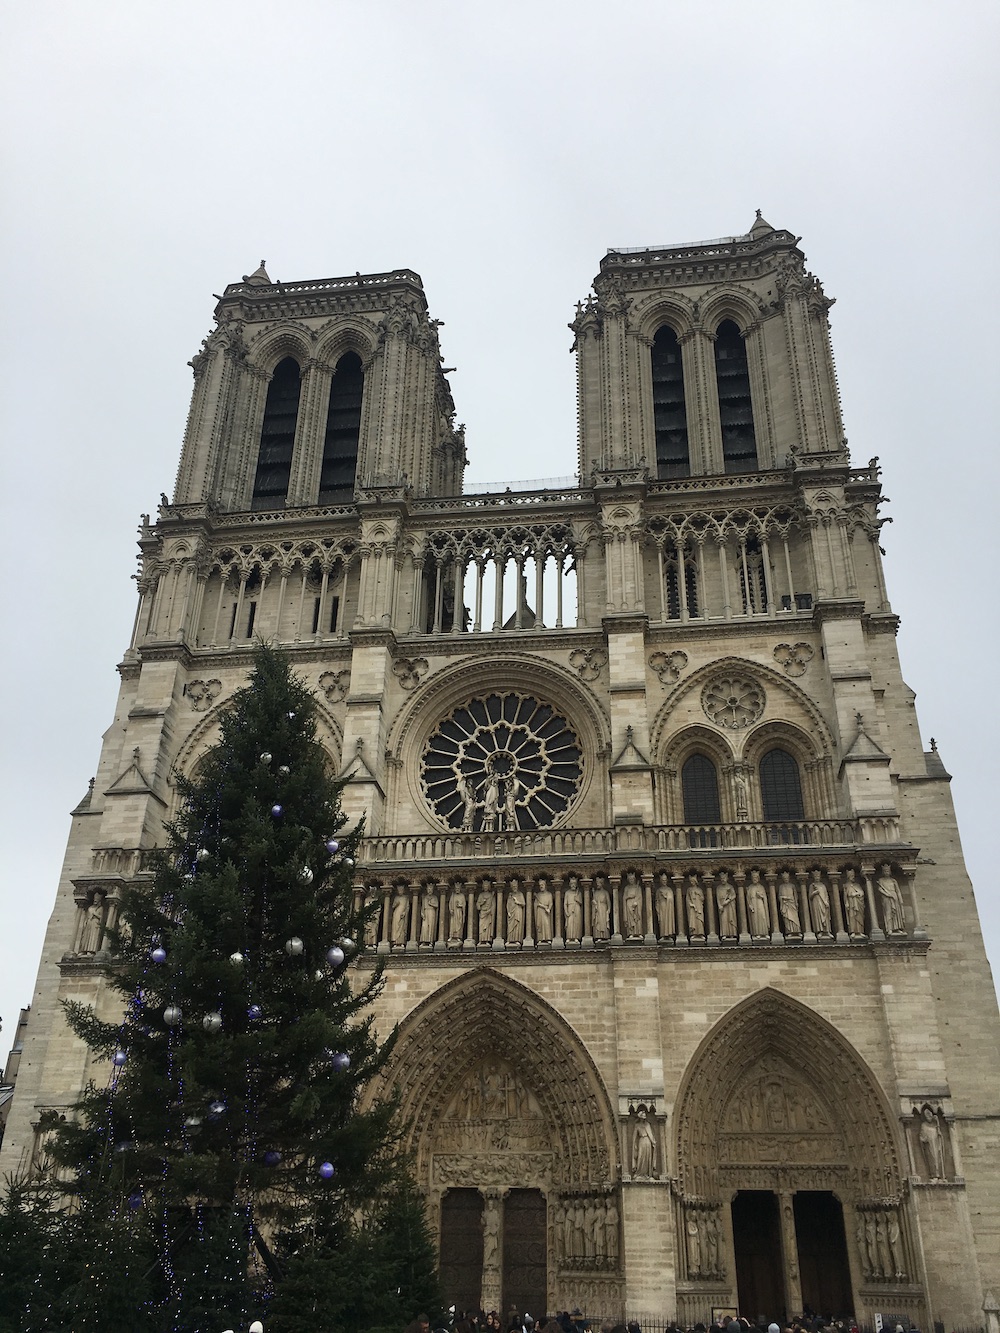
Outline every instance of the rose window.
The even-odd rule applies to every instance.
[[[431,736],[421,763],[421,785],[436,815],[452,828],[467,831],[500,832],[549,827],[566,811],[579,789],[583,772],[580,741],[565,719],[549,705],[521,693],[509,692],[472,700],[455,710]]]
[[[719,725],[735,730],[749,726],[762,715],[765,705],[765,696],[762,688],[746,676],[726,676],[716,678],[707,684],[702,693],[702,707],[709,719]]]

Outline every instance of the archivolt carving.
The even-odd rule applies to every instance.
[[[902,1176],[896,1135],[881,1088],[863,1059],[829,1023],[797,1001],[768,987],[735,1007],[710,1031],[685,1072],[675,1113],[677,1173],[685,1197],[719,1198],[723,1183],[736,1188],[773,1188],[774,1173],[803,1170],[807,1176],[839,1181],[855,1202],[874,1198],[899,1202]],[[772,1186],[759,1184],[771,1176]]]
[[[530,1167],[530,1180],[543,1177],[557,1187],[604,1188],[618,1177],[618,1147],[608,1094],[587,1052],[566,1022],[537,995],[513,980],[485,968],[458,977],[422,1003],[403,1023],[390,1065],[368,1097],[382,1096],[394,1085],[398,1088],[401,1118],[422,1182],[450,1183],[523,1185],[518,1166]]]

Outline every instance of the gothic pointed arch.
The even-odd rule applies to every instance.
[[[796,999],[767,986],[736,1005],[708,1033],[690,1061],[680,1085],[674,1117],[675,1176],[686,1199],[726,1200],[740,1189],[775,1189],[780,1177],[789,1188],[834,1190],[843,1203],[900,1202],[904,1188],[904,1160],[888,1100],[866,1061],[831,1023]]]
[[[534,1185],[544,1189],[611,1188],[619,1175],[619,1150],[611,1102],[602,1078],[580,1037],[557,1011],[526,986],[485,966],[463,974],[437,990],[411,1013],[400,1028],[391,1061],[371,1097],[396,1089],[406,1145],[414,1154],[418,1176],[425,1188],[439,1189],[454,1185]]]

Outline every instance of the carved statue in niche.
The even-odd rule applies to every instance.
[[[863,887],[857,880],[854,868],[847,868],[845,876],[845,881],[843,885],[845,910],[848,932],[853,938],[865,935],[865,893]]]
[[[463,832],[473,832],[475,812],[477,803],[475,789],[471,779],[466,773],[460,773],[457,780],[457,789],[463,805],[463,810],[461,828]]]
[[[610,895],[604,875],[600,875],[596,877],[592,896],[593,936],[595,940],[605,940],[610,938],[610,927],[611,905]]]
[[[631,1168],[633,1177],[643,1177],[650,1178],[655,1175],[656,1151],[655,1135],[644,1107],[640,1107],[636,1113],[632,1136]]]
[[[611,1265],[616,1267],[618,1262],[620,1250],[620,1239],[619,1228],[620,1222],[618,1210],[615,1204],[612,1200],[608,1205],[605,1215],[605,1236],[604,1251]]]
[[[902,899],[898,883],[892,875],[890,864],[882,864],[881,874],[877,880],[877,886],[882,912],[885,934],[904,933],[905,929]]]
[[[884,1215],[878,1215],[876,1219],[876,1240],[879,1262],[878,1266],[884,1278],[891,1278],[894,1274],[894,1266],[889,1246],[887,1220]]]
[[[727,871],[723,870],[720,874],[716,892],[719,921],[719,934],[722,939],[736,939],[738,934],[736,900],[737,896],[735,886],[730,882]]]
[[[761,883],[759,870],[751,870],[750,881],[746,889],[748,919],[751,936],[755,938],[767,938],[770,933],[770,920],[766,886]]]
[[[584,1258],[592,1259],[602,1252],[603,1224],[598,1230],[598,1212],[594,1198],[589,1198],[586,1203],[584,1211]]]
[[[856,1241],[864,1279],[870,1279],[872,1275],[872,1270],[867,1241],[867,1228],[865,1215],[859,1211],[856,1218]]]
[[[930,1106],[925,1106],[920,1113],[920,1120],[917,1138],[927,1177],[932,1180],[945,1178],[944,1152],[943,1137],[939,1117]]]
[[[702,1250],[700,1230],[696,1214],[689,1211],[686,1223],[686,1234],[688,1269],[689,1276],[696,1277],[700,1276],[702,1272]]]
[[[499,1199],[488,1197],[485,1202],[483,1213],[483,1268],[494,1270],[499,1269],[500,1219]]]
[[[573,1206],[564,1203],[562,1212],[563,1254],[567,1260],[573,1257],[573,1229],[574,1219]]]
[[[409,897],[404,889],[399,889],[394,897],[391,910],[390,935],[391,943],[396,946],[404,946],[407,939],[407,929],[409,910]]]
[[[660,938],[673,938],[676,934],[675,907],[673,889],[667,872],[661,872],[658,877],[655,898],[655,907],[657,919],[658,934]]]
[[[572,1255],[576,1258],[582,1258],[585,1253],[585,1240],[584,1236],[585,1220],[585,1209],[582,1203],[578,1201],[572,1208],[573,1218]]]
[[[364,931],[364,939],[366,947],[373,948],[377,945],[380,926],[381,909],[374,912],[366,921]],[[370,909],[379,900],[377,891],[373,889],[367,892],[365,898],[366,907]]]
[[[570,875],[564,894],[564,906],[565,936],[566,940],[576,942],[582,938],[583,930],[583,898],[577,875]]]
[[[480,944],[486,944],[491,943],[494,935],[495,919],[495,895],[493,889],[488,883],[484,883],[477,894],[476,901],[478,932],[477,938]]]
[[[868,1264],[868,1271],[871,1276],[878,1277],[883,1276],[879,1260],[877,1222],[873,1213],[867,1213],[864,1221],[865,1243],[865,1248]]]
[[[466,898],[464,890],[459,884],[455,884],[449,896],[449,941],[462,941],[464,933]]]
[[[437,925],[440,901],[438,893],[433,888],[428,888],[424,894],[421,906],[420,937],[420,943],[426,945],[433,945],[436,940]]]
[[[888,1241],[895,1278],[899,1281],[906,1280],[905,1261],[898,1210],[891,1209],[887,1212],[886,1223]]]
[[[820,869],[814,869],[811,873],[811,877],[808,889],[813,929],[816,934],[828,936],[831,934],[831,920],[829,891],[822,879]]]
[[[705,1215],[706,1244],[707,1248],[707,1270],[710,1275],[721,1276],[719,1244],[719,1231],[718,1218],[715,1212],[711,1211]]]
[[[624,921],[624,933],[627,938],[642,938],[642,891],[634,871],[628,871],[626,877],[626,883],[623,891],[622,902]]]
[[[104,922],[105,902],[106,895],[101,890],[95,890],[91,904],[85,910],[80,936],[79,952],[92,954],[97,952],[101,945]]]
[[[705,914],[704,891],[695,872],[691,872],[688,877],[688,881],[686,889],[686,900],[688,932],[691,937],[705,937]]]
[[[554,900],[552,892],[545,877],[539,877],[534,896],[534,914],[535,936],[536,941],[540,943],[550,943],[553,936],[553,914]]]
[[[519,829],[519,823],[517,813],[517,801],[523,789],[522,785],[516,776],[512,775],[507,781],[503,807],[504,817],[504,827],[506,831],[515,831]]]
[[[789,871],[783,870],[780,875],[778,890],[778,901],[785,935],[802,935],[802,929],[798,902],[797,887]]]
[[[523,942],[524,936],[526,899],[524,892],[517,879],[512,879],[510,883],[507,894],[506,909],[506,943],[511,944],[519,944]]]

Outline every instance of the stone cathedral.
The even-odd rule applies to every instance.
[[[845,441],[824,293],[793,236],[758,217],[749,233],[712,242],[610,251],[571,324],[578,375],[578,474],[561,482],[463,489],[466,448],[420,277],[409,270],[279,284],[262,267],[226,289],[193,366],[194,390],[173,498],[140,527],[139,607],[96,780],[73,813],[68,852],[44,948],[0,1170],[32,1167],[40,1111],[69,1106],[89,1073],[87,1052],[62,1022],[61,997],[103,1003],[104,937],[123,883],[139,876],[176,803],[175,775],[194,771],[259,636],[283,645],[320,700],[321,732],[351,820],[366,819],[354,891],[379,907],[357,967],[387,964],[379,1030],[400,1029],[392,1065],[450,1299],[464,1306],[708,1322],[714,1311],[882,1314],[928,1327],[1000,1326],[1000,1022],[941,757],[922,748],[882,570],[879,466],[853,466]]]

